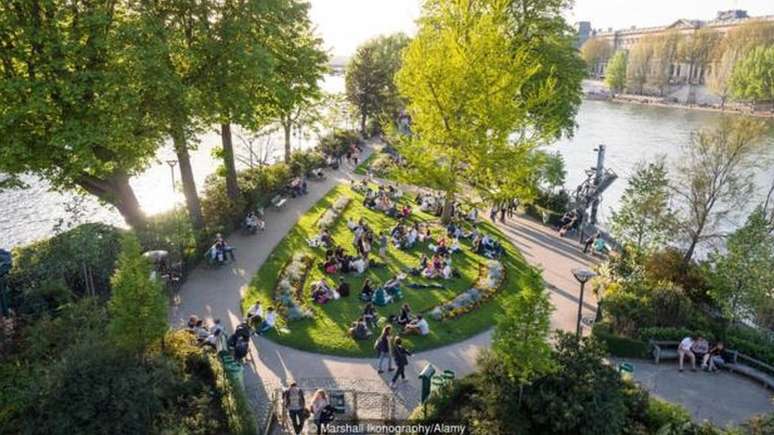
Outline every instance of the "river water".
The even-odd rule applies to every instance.
[[[594,165],[596,161],[595,147],[600,144],[607,145],[606,165],[621,176],[605,194],[600,211],[600,220],[604,223],[619,200],[625,187],[627,178],[638,161],[652,158],[658,154],[666,154],[671,164],[679,157],[681,145],[688,142],[691,131],[716,124],[722,115],[718,113],[595,101],[584,101],[577,118],[578,128],[573,138],[562,140],[548,149],[560,151],[565,159],[568,174],[566,186],[572,189],[585,179],[584,170]],[[26,176],[27,189],[0,192],[0,248],[9,248],[50,236],[59,220],[72,224],[95,221],[124,225],[120,216],[114,209],[99,204],[90,197],[78,197],[70,193],[51,192],[47,183],[32,176]],[[182,201],[182,194],[173,191],[170,168],[165,162],[175,158],[172,148],[168,143],[160,151],[156,162],[143,173],[133,178],[131,183],[145,212],[151,214],[168,210]],[[206,176],[212,173],[219,163],[211,154],[220,144],[220,137],[215,130],[200,135],[197,149],[191,153],[192,164],[198,187],[201,187]],[[267,154],[276,158],[282,155],[281,137],[276,136],[258,141],[266,147],[274,149]],[[757,176],[759,198],[774,177],[774,169],[770,166]],[[343,76],[329,76],[322,86],[329,92],[343,91]],[[306,148],[314,145],[315,139],[302,135],[293,138],[294,148]],[[769,155],[774,157],[774,122],[767,138]],[[238,155],[241,141],[238,129],[235,140]],[[175,166],[175,181],[179,182],[179,171]]]

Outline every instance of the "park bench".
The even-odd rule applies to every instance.
[[[276,208],[281,208],[286,204],[287,200],[287,198],[286,198],[281,195],[275,195],[271,200],[271,204]]]
[[[746,376],[751,379],[762,383],[765,388],[774,389],[774,366],[770,365],[734,350],[727,349],[724,353],[724,357],[727,362],[723,367],[731,372]],[[651,340],[649,343],[655,363],[658,364],[663,360],[674,360],[678,359],[678,354],[677,349],[679,345],[679,341],[659,341]],[[696,364],[700,364],[699,360]]]

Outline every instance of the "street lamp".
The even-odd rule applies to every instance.
[[[172,190],[174,194],[175,191],[175,187],[174,168],[177,164],[177,160],[167,160],[166,163],[170,166],[171,174]]]
[[[585,283],[587,282],[597,274],[585,268],[577,268],[572,270],[573,275],[577,281],[581,284],[580,291],[580,295],[578,309],[576,332],[576,336],[580,339],[581,328],[582,308],[584,295],[584,291]]]

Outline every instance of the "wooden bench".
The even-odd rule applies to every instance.
[[[762,383],[765,388],[774,389],[774,366],[770,365],[734,350],[727,349],[724,353],[726,364],[722,367],[730,372],[746,376],[751,379]],[[655,363],[659,364],[661,360],[674,360],[678,359],[678,354],[677,349],[679,345],[679,341],[660,341],[650,340],[649,344]],[[696,362],[701,365],[701,360]]]
[[[281,195],[275,195],[271,200],[271,204],[276,208],[281,208],[286,204],[287,200],[287,198],[286,198]]]

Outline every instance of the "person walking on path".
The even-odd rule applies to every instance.
[[[293,381],[283,393],[283,403],[288,412],[295,434],[299,435],[303,428],[305,421],[308,417],[305,404],[304,394],[301,388]]]
[[[388,371],[392,373],[393,369],[390,349],[391,333],[392,328],[391,325],[385,325],[381,334],[377,339],[375,343],[375,349],[378,355],[378,373],[383,374],[383,362],[386,358],[388,365]]]
[[[323,425],[329,423],[330,419],[326,409],[330,405],[327,394],[324,389],[318,389],[313,396],[310,407],[310,412],[317,427],[317,434],[320,435],[323,431]]]
[[[390,384],[391,389],[395,387],[398,377],[405,381],[405,367],[408,363],[408,356],[413,355],[408,350],[403,347],[401,338],[397,337],[394,342],[394,345],[392,351],[395,362],[397,369]]]

